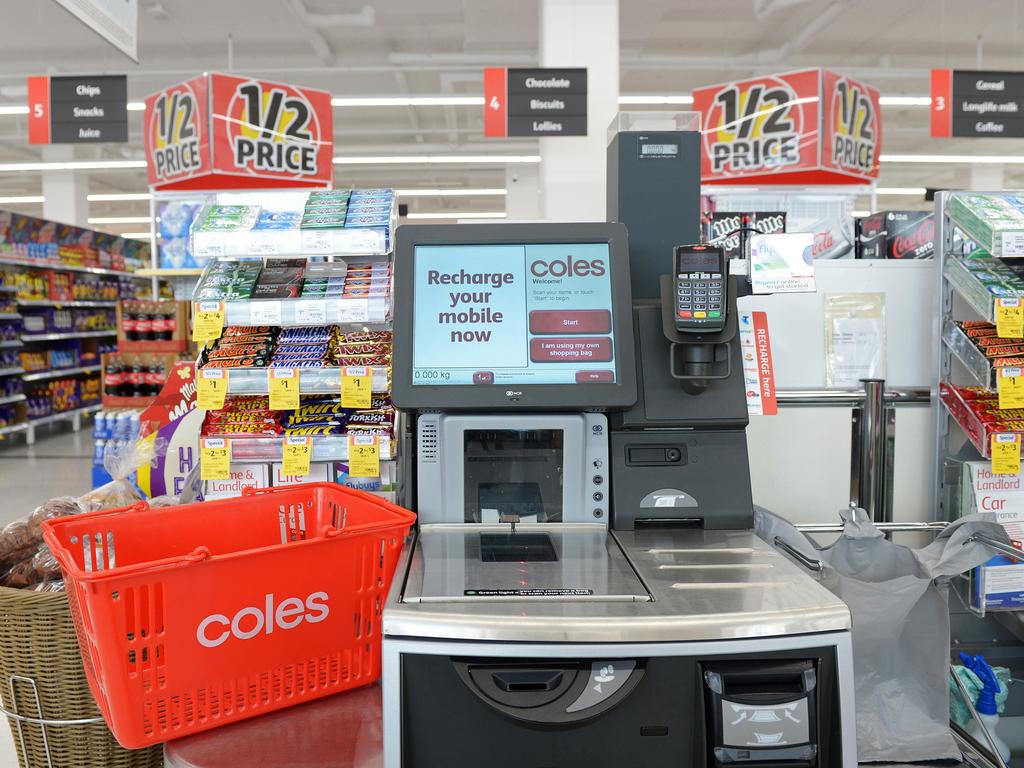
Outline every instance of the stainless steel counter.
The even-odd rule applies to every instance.
[[[482,562],[480,534],[508,533],[508,526],[465,526],[423,526],[418,538],[406,550],[382,618],[385,637],[395,637],[517,642],[669,642],[771,637],[850,629],[850,616],[845,604],[798,567],[748,531],[658,530],[607,533],[603,526],[519,525],[518,533],[548,534],[557,560]],[[596,570],[583,560],[600,564]]]

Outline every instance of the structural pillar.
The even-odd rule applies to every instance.
[[[607,128],[618,111],[619,79],[619,0],[541,0],[540,41],[540,66],[547,68],[569,68],[582,67],[588,70],[588,108],[587,137],[552,137],[539,139],[541,160],[540,169],[541,210],[544,218],[553,221],[604,221],[606,216],[606,162]]]
[[[540,192],[539,188],[540,176],[537,165],[507,165],[505,173],[505,185],[507,192],[505,199],[505,208],[507,219],[511,221],[535,221],[541,218]]]
[[[43,217],[50,220],[84,227],[88,226],[88,176],[83,172],[56,170],[42,172]],[[70,145],[52,145],[42,147],[42,161],[47,162],[66,162],[74,160],[74,147]]]

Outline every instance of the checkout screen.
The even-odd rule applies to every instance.
[[[414,253],[413,385],[500,385],[615,383],[610,254],[607,243],[565,244],[416,246]]]

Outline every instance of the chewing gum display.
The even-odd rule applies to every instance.
[[[973,241],[996,257],[1015,257],[1024,256],[1024,197],[1010,193],[984,194],[963,192],[952,195],[949,201],[948,212],[954,223],[962,229]]]

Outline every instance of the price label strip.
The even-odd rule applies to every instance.
[[[200,458],[201,480],[205,481],[214,480],[224,480],[230,477],[231,450],[228,440],[221,438],[202,438],[201,443],[201,453]]]
[[[224,369],[208,369],[204,368],[198,370],[197,389],[197,408],[205,410],[219,410],[223,409],[228,386],[228,371]]]
[[[282,474],[286,476],[301,477],[308,476],[310,472],[310,466],[312,451],[312,436],[290,435],[285,437],[283,445],[282,466]]]
[[[1001,298],[996,300],[995,308],[997,332],[1000,337],[1013,338],[1024,338],[1024,306],[1020,298]]]
[[[994,433],[990,440],[992,473],[1000,475],[1019,475],[1021,468],[1021,435],[1017,433]]]
[[[250,321],[252,325],[280,325],[282,320],[282,303],[279,301],[265,300],[255,300],[250,302]]]
[[[348,459],[349,473],[351,477],[380,477],[380,463],[379,440],[377,435],[350,434],[348,440]]]
[[[997,381],[998,403],[999,409],[1007,409],[1024,408],[1024,379],[1021,367],[1008,367],[999,369]]]
[[[268,371],[269,410],[294,410],[299,408],[299,395],[300,383],[298,370],[290,368],[273,368]]]
[[[192,340],[200,344],[220,338],[223,331],[225,315],[225,309],[224,302],[216,301],[196,302],[193,306],[193,319]]]
[[[295,320],[298,325],[327,325],[327,302],[322,299],[310,299],[308,300],[298,300],[294,302],[294,308]]]
[[[364,409],[370,409],[372,400],[372,379],[371,370],[366,367],[344,367],[341,373],[341,403],[343,408]]]

